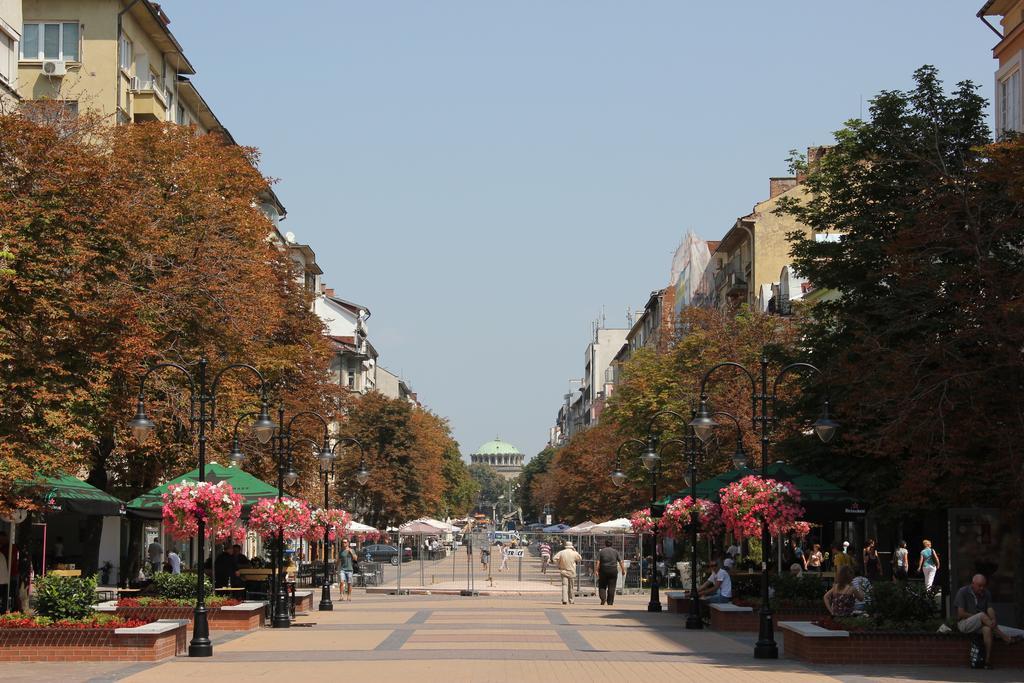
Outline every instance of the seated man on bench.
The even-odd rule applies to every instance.
[[[1011,642],[1011,637],[1002,631],[997,624],[995,611],[991,604],[991,595],[987,588],[987,580],[984,575],[976,574],[972,579],[971,584],[960,588],[955,597],[953,604],[957,609],[958,628],[961,633],[970,634],[981,633],[985,648],[986,668],[991,668],[991,660],[993,641],[993,636],[997,636],[1005,642]]]
[[[731,602],[732,596],[732,590],[731,577],[727,569],[717,560],[711,560],[708,565],[712,573],[709,577],[698,589],[698,594],[703,602],[710,604]]]

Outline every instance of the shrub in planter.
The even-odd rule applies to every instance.
[[[153,582],[157,595],[163,598],[174,598],[194,601],[196,597],[197,578],[195,573],[184,573],[176,574],[165,572],[161,572],[154,575]],[[213,584],[209,577],[204,577],[204,594],[213,596]]]
[[[42,616],[57,620],[68,619],[82,619],[93,615],[93,606],[96,600],[96,592],[97,582],[95,577],[71,577],[47,575],[38,581],[35,592],[35,603],[37,612]]]
[[[926,590],[922,584],[894,582],[874,582],[867,596],[865,611],[871,623],[878,624],[908,625],[929,623],[938,620],[941,624],[941,619],[933,591]]]
[[[824,610],[823,596],[827,590],[820,577],[813,573],[809,572],[796,577],[788,573],[773,577],[772,584],[775,590],[774,601],[779,607],[819,607]]]
[[[39,616],[31,616],[20,613],[0,614],[0,629],[36,629],[41,628],[57,630],[84,630],[130,628],[145,625],[148,621],[140,619],[127,619],[107,614],[96,614],[80,619],[62,619],[56,620],[49,617]]]
[[[150,607],[193,607],[195,598],[182,598],[140,597],[138,598],[122,598],[117,601],[117,607],[127,608]],[[212,608],[239,605],[240,600],[219,596],[210,596],[205,602],[206,606]]]

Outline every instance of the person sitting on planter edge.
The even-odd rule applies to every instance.
[[[705,603],[712,604],[730,603],[732,599],[732,588],[731,577],[727,569],[721,566],[717,560],[712,560],[708,563],[712,573],[698,590],[698,594]]]
[[[981,632],[985,647],[986,668],[991,668],[991,657],[993,642],[993,635],[997,636],[1007,643],[1011,642],[1011,637],[1002,631],[997,624],[995,611],[991,604],[991,595],[987,587],[987,577],[977,573],[972,579],[971,584],[961,587],[955,596],[953,604],[957,609],[958,628],[961,633],[970,634]]]

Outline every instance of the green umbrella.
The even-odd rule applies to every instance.
[[[58,511],[68,511],[88,515],[118,516],[125,514],[125,505],[122,501],[103,491],[77,478],[64,474],[52,476],[39,476],[32,480],[19,480],[15,483],[21,488],[39,489],[51,510]]]
[[[247,515],[252,506],[262,499],[277,497],[278,492],[277,488],[238,468],[226,467],[213,462],[206,465],[206,481],[214,483],[226,481],[231,485],[235,493],[243,497],[243,517]],[[156,519],[162,518],[163,501],[162,497],[171,485],[177,484],[185,480],[198,481],[199,475],[197,468],[165,483],[141,495],[127,503],[128,512],[141,518]]]
[[[865,507],[848,492],[834,484],[783,462],[769,464],[768,476],[773,479],[792,483],[801,492],[801,503],[806,510],[805,519],[821,521],[833,521],[862,518],[865,513]],[[723,473],[697,484],[697,497],[718,501],[720,489],[751,474],[760,475],[760,470],[754,471],[747,468],[742,468]],[[660,501],[665,504],[690,494],[689,487]]]

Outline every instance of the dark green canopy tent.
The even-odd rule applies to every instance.
[[[804,518],[809,521],[837,521],[862,519],[866,511],[863,505],[847,491],[815,475],[809,474],[791,465],[781,462],[769,464],[768,476],[774,480],[790,482],[800,491],[802,504],[806,511]],[[743,468],[723,473],[712,478],[698,483],[696,488],[698,497],[718,502],[720,489],[751,474],[760,475],[760,470]],[[664,498],[661,502],[666,504],[675,499],[687,496],[690,492],[688,488]]]
[[[227,481],[243,499],[243,517],[247,515],[252,506],[262,499],[277,497],[277,488],[238,468],[226,467],[213,462],[206,466],[206,481],[214,483]],[[165,483],[141,495],[127,503],[128,512],[133,515],[149,519],[158,519],[162,517],[163,496],[171,485],[179,483],[185,480],[198,481],[199,475],[197,468]]]
[[[119,516],[125,514],[125,505],[122,501],[103,491],[77,478],[64,474],[52,476],[40,476],[32,480],[18,480],[17,485],[22,489],[38,490],[40,499],[45,501],[50,510],[57,511],[74,512],[86,515]]]

